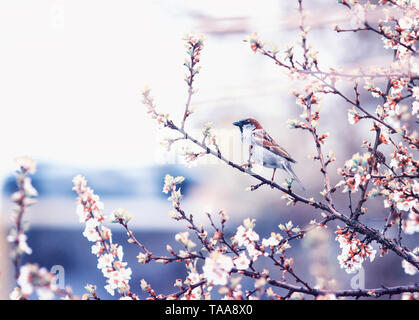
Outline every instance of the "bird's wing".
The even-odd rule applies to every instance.
[[[261,129],[257,130],[252,131],[252,139],[255,144],[264,148],[279,156],[284,158],[293,163],[297,163],[296,162],[287,151],[278,145],[273,139],[265,130]]]

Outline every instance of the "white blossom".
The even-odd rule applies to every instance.
[[[235,267],[239,270],[245,270],[249,267],[250,261],[247,257],[245,252],[243,252],[237,257],[233,259]]]
[[[204,278],[205,277],[209,283],[216,285],[226,285],[228,280],[228,274],[234,266],[232,259],[228,256],[221,253],[217,251],[213,251],[210,256],[205,259],[205,263],[203,267]]]

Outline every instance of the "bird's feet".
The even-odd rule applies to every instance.
[[[239,166],[246,170],[248,170],[252,169],[252,163],[250,162],[248,162]]]
[[[270,182],[271,182],[270,185],[271,189],[275,189],[274,188],[273,184],[274,182],[273,178]]]
[[[263,185],[267,183],[264,182],[262,182],[260,183],[255,185],[251,185],[248,189],[248,190],[253,191],[257,189]]]

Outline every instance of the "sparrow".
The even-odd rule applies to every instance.
[[[267,132],[263,128],[257,120],[250,118],[232,123],[239,128],[241,133],[241,138],[244,148],[249,149],[249,162],[245,166],[251,166],[252,161],[265,167],[269,168],[273,168],[272,183],[274,180],[276,169],[281,169],[285,171],[300,185],[303,190],[305,190],[302,184],[294,172],[291,167],[291,163],[297,163],[286,150],[279,146]]]

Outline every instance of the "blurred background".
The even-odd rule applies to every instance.
[[[287,207],[278,193],[265,186],[252,193],[244,190],[256,181],[210,158],[203,158],[192,169],[183,164],[175,147],[170,153],[160,146],[160,141],[171,133],[157,128],[156,123],[147,116],[140,93],[146,85],[150,86],[160,111],[169,113],[176,122],[182,118],[187,92],[183,63],[186,56],[182,36],[189,32],[204,32],[206,40],[201,60],[202,68],[194,86],[199,89],[191,102],[196,112],[187,120],[186,129],[198,137],[205,122],[212,121],[222,153],[237,163],[243,162],[239,132],[231,123],[242,118],[255,117],[298,162],[293,168],[308,190],[302,195],[319,199],[323,180],[317,166],[307,155],[315,153],[314,145],[307,133],[289,130],[286,125],[287,118],[298,118],[300,111],[290,91],[303,85],[299,81],[293,82],[269,60],[253,53],[243,38],[256,31],[261,38],[284,49],[286,43],[294,44],[299,38],[297,1],[266,0],[262,2],[243,0],[197,2],[192,0],[162,1],[57,0],[42,1],[0,1],[0,148],[0,177],[2,187],[0,225],[0,298],[7,298],[13,284],[5,237],[10,226],[11,203],[10,196],[16,188],[13,173],[14,158],[26,154],[37,161],[39,169],[32,180],[39,193],[39,202],[29,210],[25,218],[31,225],[28,242],[34,253],[24,259],[48,268],[61,264],[65,270],[65,283],[72,286],[75,293],[81,295],[87,283],[97,284],[100,297],[111,298],[103,288],[104,280],[96,266],[96,257],[90,253],[90,244],[81,234],[84,228],[78,221],[71,180],[77,173],[84,174],[104,203],[106,212],[122,207],[134,216],[131,225],[137,237],[155,253],[164,253],[167,242],[177,249],[174,234],[184,229],[184,225],[173,221],[166,215],[171,205],[161,191],[165,174],[185,176],[183,209],[207,224],[204,213],[225,209],[232,219],[228,224],[230,237],[245,217],[257,218],[256,231],[265,238],[280,224],[293,220],[294,225],[305,226],[313,219],[320,220],[320,213],[304,206]],[[306,24],[312,26],[308,40],[319,52],[320,68],[342,66],[346,71],[356,67],[385,66],[391,63],[391,52],[384,50],[381,39],[372,33],[335,33],[333,25],[351,26],[351,12],[334,1],[306,1]],[[313,284],[317,277],[338,280],[328,287],[349,288],[352,276],[340,269],[336,258],[340,251],[333,235],[336,225],[330,223],[328,231],[293,243],[289,254],[294,257],[296,272]],[[337,161],[329,167],[333,183],[339,182],[336,170],[358,150],[364,139],[372,139],[368,122],[361,122],[355,129],[348,124],[346,110],[350,107],[334,97],[327,97],[323,102],[320,130],[332,133],[323,150],[336,152]],[[127,243],[124,232],[113,226],[114,241],[123,245],[126,258],[134,272],[130,285],[139,293],[139,280],[145,278],[157,292],[174,292],[173,281],[186,275],[183,264],[155,265],[140,265],[136,262],[137,248]],[[366,287],[414,282],[414,277],[404,274],[399,257],[391,254],[364,264]],[[381,229],[387,216],[380,202],[371,204],[364,222]],[[347,194],[337,194],[338,208],[348,212]],[[364,94],[360,97],[369,110],[375,110],[377,101]],[[406,246],[417,244],[417,236],[404,236]],[[352,84],[339,83],[341,90],[352,94]],[[270,178],[271,170],[256,167],[256,171]],[[277,174],[277,182],[282,182],[285,174]],[[282,276],[278,269],[273,275]]]

